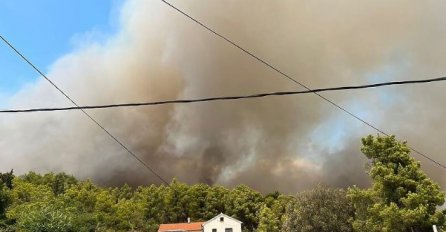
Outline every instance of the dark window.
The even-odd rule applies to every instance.
[[[212,229],[212,232],[217,232],[217,229]]]
[[[223,222],[224,221],[224,217],[220,217],[220,221]]]
[[[225,228],[225,232],[233,232],[233,229],[231,228]]]

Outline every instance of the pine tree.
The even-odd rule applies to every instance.
[[[354,204],[356,210],[355,219],[353,224],[355,231],[406,231],[410,232],[425,231],[431,231],[432,225],[436,225],[444,229],[445,215],[437,210],[437,206],[441,206],[444,202],[445,194],[440,191],[439,185],[430,180],[420,168],[420,163],[409,156],[410,150],[405,142],[400,142],[396,140],[394,136],[386,137],[379,137],[369,136],[362,139],[362,146],[361,150],[367,158],[371,159],[371,164],[368,172],[373,182],[371,188],[365,190],[361,190],[355,187],[349,190],[349,194]]]

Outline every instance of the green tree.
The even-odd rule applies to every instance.
[[[353,202],[356,211],[353,224],[355,231],[405,231],[409,232],[426,231],[430,231],[434,224],[444,229],[445,217],[442,212],[437,211],[437,206],[441,206],[444,202],[445,195],[440,191],[440,187],[426,176],[426,175],[421,169],[419,163],[409,156],[410,150],[405,142],[400,142],[396,140],[394,136],[384,137],[379,137],[369,136],[362,139],[362,146],[361,150],[371,161],[368,173],[373,182],[371,188],[363,190],[354,187],[349,190],[349,195]]]
[[[2,224],[3,224],[6,217],[5,212],[6,214],[6,210],[11,203],[11,200],[10,191],[13,187],[13,179],[14,177],[12,169],[10,172],[4,173],[0,173],[0,224]],[[0,229],[2,226],[0,225]]]
[[[292,196],[287,195],[283,195],[276,191],[265,196],[264,203],[267,207],[269,207],[274,215],[274,217],[278,219],[279,221],[279,230],[281,229],[286,220],[286,214],[287,206],[294,201],[296,199]],[[258,220],[262,220],[261,218]]]
[[[36,185],[45,185],[50,187],[55,195],[58,195],[64,193],[66,189],[67,189],[76,184],[77,184],[78,181],[72,176],[62,173],[55,174],[51,172],[43,175],[38,174],[34,172],[28,172],[30,173],[24,175],[20,177],[23,181]]]
[[[143,203],[133,198],[131,199],[121,199],[118,203],[113,206],[114,210],[114,215],[116,223],[117,224],[113,227],[119,230],[126,231],[143,230],[145,226],[143,207],[144,207]]]
[[[204,213],[203,218],[204,220],[208,220],[223,212],[224,213],[228,214],[228,212],[226,212],[226,206],[225,199],[228,200],[225,196],[229,194],[230,190],[222,186],[214,186],[208,188],[205,201]]]
[[[12,222],[6,218],[6,211],[8,207],[12,204],[12,200],[11,191],[13,187],[13,178],[14,180],[13,170],[9,171],[11,172],[1,173],[0,174],[0,230],[4,230],[9,226],[7,225],[12,223]]]
[[[174,179],[166,189],[163,199],[166,208],[164,209],[165,215],[164,215],[168,222],[186,222],[188,217],[187,212],[188,202],[185,198],[189,188],[189,186]]]
[[[13,187],[13,181],[14,177],[13,170],[9,171],[11,172],[1,173],[0,174],[0,185],[2,185],[8,188],[8,189],[12,189]]]
[[[72,225],[74,215],[72,213],[68,212],[62,208],[57,207],[53,204],[45,202],[40,202],[36,203],[33,203],[22,205],[20,211],[16,216],[17,223],[17,227],[24,231],[41,232],[65,232],[74,231],[73,224]]]
[[[156,231],[158,227],[158,224],[166,222],[165,211],[165,206],[163,198],[166,191],[167,187],[163,185],[159,186],[151,185],[147,187],[140,187],[137,191],[136,196],[143,200],[144,211],[144,217],[147,222],[147,227],[148,231]]]
[[[259,232],[276,232],[280,231],[281,226],[280,219],[273,212],[268,206],[264,205],[261,209],[258,218],[259,216],[259,224],[257,230]]]
[[[263,197],[260,193],[255,191],[244,185],[240,185],[233,189],[226,195],[224,199],[225,203],[226,214],[235,218],[243,222],[242,226],[244,231],[254,231],[258,226],[259,221],[257,216],[263,204]]]
[[[187,193],[184,198],[184,201],[188,202],[187,207],[187,216],[191,218],[191,220],[196,221],[201,221],[206,220],[211,218],[213,217],[207,217],[206,207],[207,203],[206,199],[209,192],[209,186],[204,184],[196,184],[194,185],[189,187]],[[214,214],[213,216],[217,215],[218,214]]]
[[[353,208],[350,200],[348,199],[345,191],[341,189],[335,189],[318,186],[315,189],[303,192],[296,195],[296,200],[290,203],[287,210],[285,223],[282,228],[282,231],[289,232],[308,232],[312,231],[327,232],[335,231],[344,232],[352,231],[352,227],[350,219],[353,215]]]
[[[77,184],[77,180],[72,176],[68,175],[64,173],[59,173],[55,175],[54,175],[50,182],[47,184],[51,185],[52,190],[55,195],[59,195],[65,193],[66,189],[67,189],[76,184]]]
[[[113,188],[97,186],[90,181],[80,181],[64,173],[54,173],[40,174],[33,172],[14,178],[12,172],[0,175],[0,213],[5,220],[0,219],[0,231],[123,231],[156,231],[160,223],[168,223],[185,222],[188,216],[195,221],[203,221],[211,219],[221,212],[243,221],[243,231],[279,231],[284,218],[285,209],[291,197],[282,195],[277,192],[265,196],[243,185],[231,189],[221,186],[211,186],[204,184],[189,185],[173,180],[170,185],[160,185],[140,186],[136,190],[127,185]]]
[[[10,190],[2,184],[0,182],[0,228],[6,227],[8,223],[7,222],[6,214],[6,210],[12,202],[11,196],[10,194]]]
[[[70,213],[71,208],[64,205],[63,202],[54,195],[50,186],[44,185],[38,185],[30,183],[20,178],[15,178],[13,181],[14,187],[11,192],[12,203],[9,208],[6,215],[9,220],[16,222],[17,231],[44,231],[48,232],[65,231],[72,231],[72,223],[74,215],[71,211]]]

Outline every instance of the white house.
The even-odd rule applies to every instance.
[[[239,221],[222,213],[220,213],[220,214],[213,218],[207,221],[202,225],[203,229],[203,232],[241,232],[241,226],[242,222]]]
[[[161,224],[159,227],[158,232],[241,232],[241,226],[242,222],[239,221],[222,213],[206,222],[192,222],[188,219],[188,223]]]

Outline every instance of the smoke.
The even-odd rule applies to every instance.
[[[320,182],[333,186],[364,185],[369,183],[364,170],[365,160],[359,150],[361,136],[376,132],[313,95],[302,95],[238,101],[95,110],[89,111],[100,123],[167,179],[175,177],[189,183],[201,182],[227,185],[246,184],[264,192],[276,190],[291,192],[309,188]],[[355,0],[331,1],[256,1],[215,0],[199,2],[177,1],[173,3],[310,87],[321,87],[391,80],[437,77],[445,74],[446,49],[444,45],[446,16],[442,12],[446,3],[434,1],[359,1]],[[301,88],[262,64],[198,26],[159,1],[127,0],[121,11],[120,30],[103,43],[87,42],[72,52],[60,58],[51,67],[47,75],[80,105],[104,104],[257,93],[271,91],[297,90]],[[30,171],[64,171],[82,178],[92,178],[102,184],[113,185],[124,183],[137,184],[160,182],[80,112],[61,112],[3,115],[0,119],[1,172],[13,168],[18,174]],[[329,98],[388,132],[408,140],[410,144],[441,162],[446,164],[446,158],[442,155],[446,126],[443,122],[445,111],[445,83],[419,86],[398,87],[324,94]],[[25,87],[10,100],[10,106],[16,108],[59,106],[70,106],[69,102],[42,78]],[[417,156],[422,161],[426,171],[439,183],[446,184],[442,170]]]

